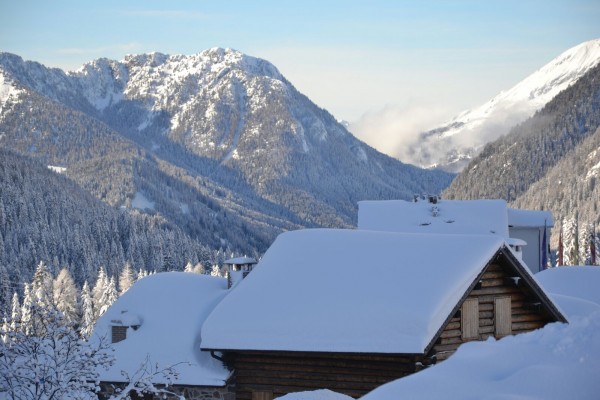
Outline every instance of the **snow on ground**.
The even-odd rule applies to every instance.
[[[155,207],[155,203],[149,200],[144,194],[140,192],[136,192],[131,204],[133,208],[136,208],[141,210],[146,209],[152,209],[152,211]]]
[[[566,399],[593,400],[600,398],[600,267],[562,267],[544,271],[535,276],[543,287],[551,293],[551,297],[562,306],[566,305],[564,298],[569,298],[568,307],[564,307],[570,320],[570,324],[552,323],[541,329],[529,333],[506,337],[500,340],[489,339],[484,342],[472,342],[462,345],[454,355],[446,361],[420,372],[384,385],[365,395],[362,400],[434,399],[461,400],[478,399],[509,400],[562,400]],[[338,399],[329,392],[325,397],[321,391],[288,394],[282,398],[286,400],[344,400],[342,393]]]
[[[286,395],[282,396],[277,399],[281,400],[352,400],[353,398],[349,396],[326,389],[320,389],[320,390],[300,392],[290,393]]]
[[[55,172],[61,174],[59,173],[63,173],[67,170],[66,169],[65,167],[55,166],[48,165],[47,168]]]
[[[463,400],[472,399],[540,400],[563,399],[598,399],[600,389],[600,313],[596,312],[588,317],[576,318],[569,324],[554,323],[530,333],[507,337],[498,341],[472,342],[462,345],[451,358],[440,364],[419,373],[391,382],[376,389],[362,398],[366,400],[427,399],[438,398]]]
[[[111,382],[123,382],[122,369],[132,375],[147,357],[162,368],[174,366],[180,375],[176,384],[222,386],[229,376],[229,372],[220,361],[212,358],[209,353],[200,351],[201,340],[200,329],[206,317],[227,293],[227,283],[225,279],[190,273],[178,272],[168,272],[148,276],[137,282],[112,305],[109,309],[98,321],[94,330],[94,337],[104,337],[111,339],[111,326],[117,324],[125,325],[142,323],[137,330],[128,327],[126,339],[112,345],[116,362],[108,371],[100,370],[100,380]]]
[[[509,399],[513,400],[589,399],[598,399],[600,391],[600,290],[600,267],[562,267],[544,271],[535,276],[556,302],[567,312],[570,324],[553,323],[533,332],[507,337],[497,341],[490,339],[485,342],[472,342],[464,345],[447,361],[416,374],[384,385],[363,397],[364,400],[381,400],[406,398],[415,399],[443,398],[448,399]]]
[[[0,70],[0,112],[1,112],[6,102],[10,99],[15,99],[23,91],[14,87],[9,79]]]

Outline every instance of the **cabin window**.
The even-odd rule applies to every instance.
[[[512,314],[511,307],[511,297],[502,297],[494,299],[495,323],[495,337],[501,337],[513,334],[512,333],[512,323],[511,318]]]
[[[112,326],[112,332],[111,338],[112,343],[116,343],[125,340],[126,338],[127,327],[125,326]]]
[[[466,299],[462,306],[461,314],[462,340],[471,340],[479,338],[479,303],[478,299]]]
[[[253,391],[252,394],[252,400],[273,400],[273,392],[271,391]]]

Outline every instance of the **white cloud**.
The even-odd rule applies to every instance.
[[[423,104],[413,104],[405,106],[395,106],[389,105],[378,111],[365,113],[358,121],[350,123],[350,131],[357,137],[378,150],[393,157],[397,158],[404,162],[419,165],[420,163],[419,156],[415,150],[419,145],[421,133],[434,128],[446,121],[452,116],[451,112],[438,106],[427,106]]]

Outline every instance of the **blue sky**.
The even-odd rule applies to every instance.
[[[338,118],[355,121],[366,113],[393,107],[408,109],[414,106],[429,107],[438,118],[450,116],[464,109],[478,105],[513,85],[565,50],[584,41],[600,37],[600,0],[406,1],[259,1],[62,1],[0,0],[0,51],[15,53],[26,59],[38,61],[48,66],[75,69],[85,62],[100,57],[122,59],[125,54],[157,51],[169,54],[193,54],[211,47],[230,47],[273,62],[298,89]]]

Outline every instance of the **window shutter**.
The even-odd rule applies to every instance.
[[[511,301],[511,297],[502,297],[494,299],[495,309],[495,337],[501,337],[513,334],[512,333],[512,320]]]
[[[273,400],[273,392],[271,391],[253,391],[252,394],[252,400]]]
[[[479,303],[478,299],[466,299],[462,306],[461,315],[462,339],[465,340],[479,339]]]

